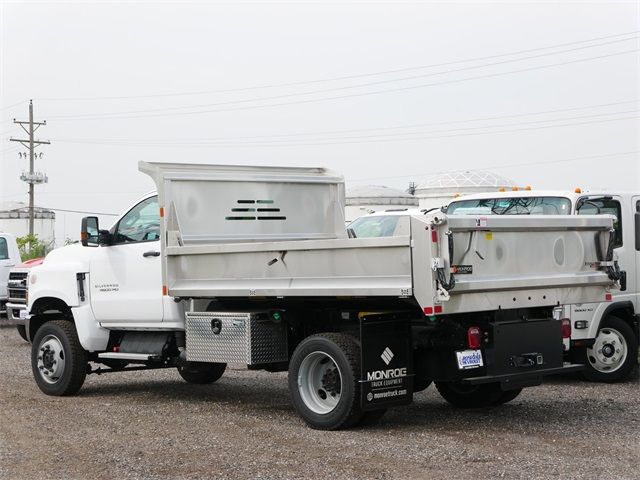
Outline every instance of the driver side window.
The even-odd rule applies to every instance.
[[[158,201],[158,197],[152,197],[144,200],[130,210],[120,221],[117,225],[113,237],[113,244],[119,244],[136,242],[155,241],[160,238],[160,219]]]

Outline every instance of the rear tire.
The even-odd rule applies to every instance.
[[[291,357],[288,380],[289,389],[295,409],[308,425],[314,429],[333,430],[348,428],[358,423],[364,415],[360,407],[360,347],[354,338],[343,334],[325,333],[308,337],[299,344]],[[371,415],[371,420],[375,420],[375,415]]]
[[[585,364],[585,369],[581,372],[583,377],[589,381],[611,383],[618,382],[628,378],[636,363],[636,355],[638,348],[638,341],[631,326],[619,317],[609,315],[602,323],[592,348],[582,349],[579,353],[578,362]]]
[[[83,384],[86,377],[88,360],[87,352],[81,346],[74,324],[65,320],[55,320],[44,323],[34,336],[31,352],[32,370],[36,383],[43,393],[54,396],[66,396],[76,394]]]
[[[358,425],[363,427],[372,426],[376,425],[379,421],[385,414],[387,411],[386,407],[385,409],[382,409],[370,411],[366,411],[358,423]]]
[[[502,392],[502,394],[494,405],[501,405],[510,402],[519,396],[523,389],[521,388],[519,389],[510,390]]]
[[[16,328],[19,335],[22,339],[28,342],[28,339],[26,333],[26,326],[24,325],[17,325]]]
[[[499,404],[503,394],[508,393],[501,390],[499,383],[493,383],[477,385],[467,385],[460,382],[434,382],[438,391],[445,400],[452,405],[459,408],[483,408]]]
[[[226,370],[227,364],[225,363],[186,362],[186,364],[177,367],[178,372],[183,379],[188,383],[195,384],[210,384],[220,379]]]
[[[417,393],[421,392],[425,390],[431,385],[432,381],[427,379],[419,378],[416,376],[415,378],[414,376],[413,393]]]

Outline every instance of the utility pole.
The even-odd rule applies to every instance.
[[[34,133],[41,125],[46,125],[46,121],[40,122],[34,122],[33,117],[33,103],[30,99],[29,110],[29,121],[18,121],[14,118],[13,120],[14,124],[19,124],[22,129],[26,132],[29,137],[28,139],[18,139],[10,138],[10,141],[19,142],[29,150],[29,172],[23,172],[19,178],[29,184],[29,235],[33,237],[34,231],[34,184],[40,184],[47,183],[48,179],[44,173],[34,172],[35,148],[43,144],[50,144],[49,141],[34,140]],[[28,129],[24,126],[28,124]]]

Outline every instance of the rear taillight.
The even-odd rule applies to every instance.
[[[469,349],[479,349],[481,345],[482,337],[482,333],[479,327],[469,327],[467,331],[467,341]]]
[[[566,339],[571,337],[571,323],[570,319],[564,318],[560,320],[562,325],[561,327],[562,333],[562,339]]]

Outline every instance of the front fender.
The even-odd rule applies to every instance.
[[[80,306],[88,302],[88,298],[86,294],[87,286],[86,280],[84,283],[85,295],[83,300],[80,295],[78,273],[82,273],[81,264],[75,264],[57,265],[49,266],[45,264],[33,268],[29,274],[28,281],[28,311],[33,314],[33,305],[40,299],[48,297],[62,300],[67,306],[72,307]]]

